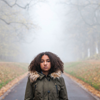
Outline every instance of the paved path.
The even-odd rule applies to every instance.
[[[83,89],[74,82],[68,77],[64,75],[62,76],[64,77],[67,89],[68,95],[69,100],[98,100],[96,99]],[[7,94],[3,100],[24,100],[25,88],[26,90],[27,77],[25,78],[19,82],[20,83],[16,85],[8,94],[8,96]]]
[[[100,100],[100,99],[98,99],[94,98],[91,94],[90,96],[90,93],[89,93],[77,84],[70,79],[70,78],[65,76],[64,74],[63,76],[65,80],[66,85],[68,93],[68,96],[69,100]]]

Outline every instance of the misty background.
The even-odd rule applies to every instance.
[[[56,54],[61,58],[63,62],[82,60],[90,58],[94,58],[94,56],[100,56],[100,0],[23,0],[0,0],[0,61],[21,62],[31,62],[31,61],[38,53],[48,51],[52,52]]]

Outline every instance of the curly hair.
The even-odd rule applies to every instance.
[[[31,71],[35,72],[33,71],[41,72],[40,64],[42,56],[45,55],[47,55],[49,57],[51,64],[51,66],[50,73],[54,72],[58,70],[60,70],[63,74],[63,66],[64,64],[61,60],[56,54],[49,52],[41,52],[43,53],[39,53],[31,62],[29,66],[29,69],[27,70]]]

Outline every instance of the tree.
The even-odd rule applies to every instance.
[[[68,19],[67,22],[68,25],[65,26],[67,26],[67,30],[66,30],[71,36],[71,37],[74,41],[74,45],[73,50],[76,46],[77,48],[74,53],[74,55],[79,56],[80,59],[88,57],[88,50],[90,50],[90,56],[92,56],[96,54],[96,53],[100,53],[100,27],[99,29],[100,25],[100,1],[96,0],[68,0],[64,1],[60,1],[60,3],[65,5],[69,7],[69,12],[66,12],[66,19]]]
[[[27,40],[26,42],[25,37],[31,35],[30,30],[31,30],[35,29],[36,25],[34,24],[30,18],[28,13],[31,6],[33,6],[39,1],[37,0],[24,0],[26,1],[19,0],[21,1],[17,0],[1,0],[0,3],[0,60],[5,61],[14,61],[19,59],[21,57],[19,57],[22,52],[21,49],[21,44],[22,42],[27,43]]]

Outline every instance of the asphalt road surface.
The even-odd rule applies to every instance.
[[[64,75],[63,76],[65,80],[66,85],[68,94],[68,99],[71,100],[97,100],[96,98],[95,98],[86,91],[83,89],[78,85],[74,82],[68,77]],[[5,97],[3,100],[24,100],[25,90],[26,89],[27,77],[22,80],[12,89],[11,90]],[[99,100],[100,100],[100,99],[97,99]]]

